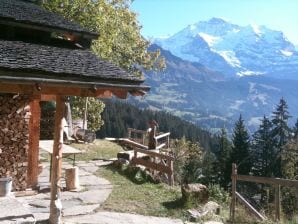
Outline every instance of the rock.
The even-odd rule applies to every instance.
[[[220,207],[218,203],[211,201],[210,201],[204,205],[202,210],[205,212],[209,213],[211,212],[218,215],[220,214]]]
[[[202,223],[204,224],[225,224],[223,222],[215,221],[208,221],[206,222]]]
[[[196,222],[200,220],[204,217],[208,215],[208,216],[212,217],[219,214],[220,212],[220,206],[215,202],[211,201],[207,203],[202,207],[198,209],[191,209],[187,210],[189,216],[189,220],[193,222]]]
[[[207,188],[205,185],[199,184],[185,184],[181,186],[182,198],[185,204],[189,206],[196,206],[200,204],[203,204],[207,202],[209,197],[209,193]]]

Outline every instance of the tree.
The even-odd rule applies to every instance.
[[[254,173],[259,176],[269,177],[273,176],[272,171],[274,167],[274,161],[276,156],[275,151],[275,142],[271,135],[272,129],[273,126],[271,121],[270,121],[265,115],[261,121],[261,123],[259,129],[255,132],[253,136],[252,147],[254,161],[253,166]]]
[[[235,124],[234,130],[232,138],[232,146],[230,156],[230,162],[229,166],[231,171],[231,166],[232,163],[236,163],[238,167],[238,173],[241,174],[248,174],[251,168],[251,161],[249,149],[250,148],[250,144],[249,135],[246,129],[244,124],[244,120],[242,119],[242,115],[240,115],[239,119]],[[230,170],[229,174],[231,174]]]
[[[219,177],[219,181],[221,186],[226,188],[231,179],[231,177],[229,176],[231,168],[229,161],[230,161],[230,157],[231,145],[228,139],[226,129],[224,128],[222,128],[219,137],[219,148],[218,153]]]
[[[281,163],[282,167],[282,176],[285,178],[293,180],[298,180],[298,140],[296,139],[289,142],[284,146],[284,150],[283,150]],[[282,201],[283,209],[286,215],[288,215],[290,219],[295,213],[298,209],[298,196],[297,189],[288,187],[286,187],[282,189],[282,196],[283,200]]]
[[[136,75],[140,76],[143,69],[147,70],[163,68],[165,66],[164,59],[165,58],[159,57],[160,51],[149,52],[147,49],[150,43],[145,39],[142,36],[140,32],[141,27],[138,22],[136,13],[130,10],[130,0],[100,0],[96,1],[90,0],[52,0],[48,0],[43,2],[43,7],[51,11],[61,14],[66,18],[79,24],[91,31],[96,32],[100,34],[99,38],[92,43],[92,49],[95,54],[102,58],[110,61],[127,71]]]
[[[276,108],[276,111],[273,112],[273,117],[272,121],[273,125],[272,133],[272,137],[276,142],[276,156],[274,168],[274,173],[276,177],[282,177],[281,164],[281,155],[283,150],[283,146],[287,143],[291,136],[291,131],[289,127],[288,126],[288,120],[291,116],[289,114],[288,110],[288,106],[286,102],[283,98],[281,98],[279,103]]]
[[[165,62],[163,57],[159,57],[160,53],[159,49],[151,52],[146,51],[150,43],[142,37],[140,31],[141,27],[137,20],[137,15],[129,9],[131,0],[100,0],[96,1],[92,0],[42,0],[42,6],[51,11],[61,14],[66,18],[79,24],[91,31],[96,32],[100,34],[99,38],[93,41],[91,48],[94,53],[103,59],[110,61],[119,66],[128,72],[138,76],[142,75],[142,70],[158,70],[164,68]],[[97,127],[101,127],[100,118],[95,118],[103,108],[103,104],[95,101],[97,100],[89,100],[89,108],[99,108],[99,110],[88,110],[89,121],[89,125],[93,130]],[[81,113],[81,107],[76,107],[81,104],[83,100],[77,97],[72,101],[75,105],[72,105],[72,110],[75,116]]]
[[[88,124],[87,128],[94,131],[98,130],[104,123],[100,116],[104,109],[104,104],[95,98],[89,97],[87,103],[87,109],[88,107],[87,114],[87,118]],[[72,97],[71,101],[72,109],[72,118],[75,119],[83,119],[84,117],[84,113],[86,105],[86,99],[81,97]]]
[[[293,134],[294,140],[297,140],[298,138],[298,120],[297,118],[295,125],[293,129]]]

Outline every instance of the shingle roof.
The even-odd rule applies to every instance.
[[[48,11],[32,3],[20,1],[21,0],[0,0],[0,20],[16,22],[26,24],[36,25],[42,27],[54,28],[62,30],[83,33],[88,34],[93,36],[97,36],[97,33],[91,32],[77,24],[66,19],[62,16],[58,14]]]
[[[22,72],[29,72],[29,74],[43,74],[44,77],[48,77],[56,79],[88,81],[88,82],[104,80],[136,83],[141,84],[144,80],[126,72],[111,63],[99,58],[88,50],[78,50],[54,47],[50,46],[40,45],[18,41],[14,41],[0,40],[0,70]]]

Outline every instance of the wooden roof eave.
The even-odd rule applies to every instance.
[[[145,94],[145,92],[149,91],[150,87],[146,86],[142,86],[138,84],[130,84],[129,81],[123,82],[119,82],[104,80],[96,82],[79,81],[61,80],[38,79],[36,78],[25,78],[6,76],[0,76],[0,93],[16,93],[30,95],[46,95],[77,96],[88,97],[105,98],[109,98],[113,95],[119,98],[123,99],[127,98],[128,93],[134,96],[141,96]]]
[[[52,26],[47,25],[43,24],[39,24],[28,21],[20,21],[12,20],[11,18],[1,17],[0,15],[0,24],[9,25],[15,27],[20,27],[29,29],[33,29],[42,31],[49,32],[66,33],[71,34],[77,37],[80,37],[92,40],[93,39],[97,39],[99,36],[99,34],[94,32],[80,31]]]

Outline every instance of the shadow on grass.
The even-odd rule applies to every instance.
[[[185,208],[185,204],[182,198],[178,198],[178,199],[172,201],[164,202],[163,201],[162,205],[169,210],[172,209],[174,210],[179,209],[183,209]]]
[[[124,177],[133,183],[139,185],[143,184],[147,182],[152,183],[159,183],[155,181],[154,182],[153,178],[144,171],[143,171],[138,167],[136,167],[124,164],[119,165],[112,164],[108,164],[108,165],[101,166],[104,167],[107,169]]]

